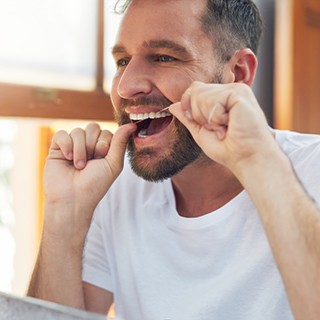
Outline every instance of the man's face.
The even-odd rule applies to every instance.
[[[116,118],[120,125],[129,122],[133,119],[149,118],[139,124],[137,130],[129,142],[128,149],[132,166],[137,174],[148,180],[157,181],[171,177],[203,154],[185,127],[170,115],[158,113],[165,107],[180,100],[183,93],[195,80],[206,82],[221,82],[221,68],[217,68],[213,52],[212,42],[201,29],[200,17],[206,5],[206,1],[180,0],[135,0],[130,6],[124,16],[113,52],[114,58],[118,68],[112,86],[111,97],[114,105]]]

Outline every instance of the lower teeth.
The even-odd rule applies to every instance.
[[[139,131],[138,136],[138,137],[143,138],[147,137],[147,129],[143,129]]]

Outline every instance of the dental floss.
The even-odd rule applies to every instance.
[[[163,112],[168,110],[170,106],[166,107],[163,109],[157,112],[158,113]],[[141,119],[143,120],[139,120],[134,123],[137,124],[147,119]]]

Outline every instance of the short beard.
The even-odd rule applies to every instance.
[[[172,177],[178,173],[188,165],[198,158],[203,153],[201,149],[197,144],[188,130],[176,119],[173,119],[174,123],[176,135],[175,141],[168,151],[164,155],[158,156],[157,163],[151,169],[148,165],[148,159],[156,156],[152,148],[144,149],[140,151],[136,150],[134,145],[133,138],[130,138],[127,149],[132,169],[139,176],[148,181],[159,182]]]
[[[155,182],[159,182],[172,177],[177,174],[187,166],[196,160],[202,158],[207,158],[186,127],[181,122],[174,118],[175,139],[173,144],[169,146],[167,152],[159,156],[155,165],[151,168],[149,159],[153,160],[156,155],[155,151],[151,148],[146,148],[140,151],[136,150],[134,143],[134,138],[130,136],[128,143],[127,150],[132,170],[139,176],[148,181]],[[125,107],[129,105],[156,105],[164,108],[173,103],[164,97],[156,99],[142,98],[135,102],[136,101],[123,100],[120,106],[120,110],[124,110]],[[115,114],[116,119],[120,125],[130,122],[128,115],[124,112],[119,113],[121,114]],[[221,83],[222,76],[218,72],[212,83]]]

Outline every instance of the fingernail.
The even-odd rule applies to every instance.
[[[224,140],[225,136],[226,136],[226,132],[225,129],[221,129],[221,128],[217,130],[216,133],[217,136],[219,140]]]
[[[190,110],[184,110],[184,113],[187,119],[188,118],[189,120],[193,120],[192,114]]]
[[[76,167],[79,169],[83,169],[85,167],[86,163],[84,160],[80,160],[76,163]]]
[[[189,87],[184,93],[183,95],[188,96],[192,95],[191,94],[191,88]]]

